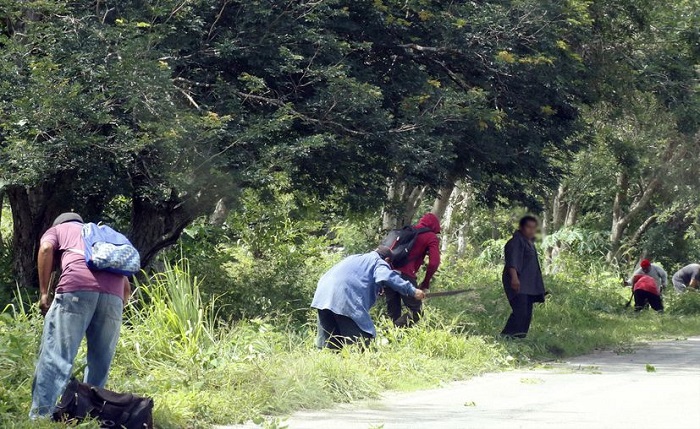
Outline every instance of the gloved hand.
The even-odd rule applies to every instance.
[[[430,289],[430,285],[429,282],[424,281],[419,285],[419,289],[424,290],[428,290]]]

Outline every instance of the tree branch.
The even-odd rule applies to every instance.
[[[217,15],[208,32],[207,39],[211,41],[212,35],[216,26],[221,19],[225,10],[229,3],[229,0],[225,0],[223,3],[221,8]]]
[[[442,61],[436,59],[432,59],[432,61],[440,66],[447,74],[452,81],[465,91],[469,91],[471,89],[468,84],[455,73]]]
[[[181,94],[190,102],[190,104],[198,110],[201,110],[200,107],[193,98],[192,96],[187,93],[184,89],[177,87],[176,87]]]
[[[629,242],[629,246],[631,247],[635,245],[652,225],[655,223],[658,218],[658,214],[653,214],[646,219],[637,229],[634,234],[631,238]]]
[[[334,127],[349,134],[357,136],[364,136],[368,134],[367,132],[354,130],[347,127],[337,122],[328,120],[322,120],[308,116],[292,108],[290,104],[286,103],[281,100],[252,94],[235,91],[234,93],[244,100],[242,101],[254,100],[266,104],[281,108],[288,109],[293,114],[301,120],[308,123],[312,123],[320,125],[326,125]]]

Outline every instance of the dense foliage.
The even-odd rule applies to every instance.
[[[455,200],[479,207],[516,203],[544,213],[552,232],[563,227],[610,231],[609,261],[628,258],[643,248],[654,252],[672,247],[646,238],[646,234],[665,235],[674,243],[696,230],[694,158],[698,156],[698,18],[691,0],[664,3],[612,0],[443,2],[420,0],[343,1],[223,1],[95,2],[1,0],[0,5],[0,198],[11,206],[15,229],[2,248],[11,246],[15,279],[24,287],[35,286],[34,254],[38,237],[57,213],[73,208],[91,219],[108,221],[128,229],[146,265],[200,216],[210,216],[216,226],[247,197],[275,188],[293,197],[301,210],[310,210],[328,228],[333,217],[383,214],[383,229],[409,222],[420,207],[435,199],[435,212],[442,217]],[[447,230],[460,231],[467,223],[447,224]],[[690,249],[673,257],[693,255]]]
[[[700,175],[700,21],[695,0],[485,0],[476,2],[416,0],[184,0],[136,1],[0,0],[0,303],[12,303],[0,316],[0,426],[22,427],[41,321],[27,305],[36,292],[36,248],[41,234],[60,211],[77,210],[90,220],[107,222],[128,233],[142,254],[145,272],[120,345],[112,387],[154,394],[164,428],[224,423],[378,394],[383,388],[404,388],[388,368],[420,374],[426,385],[544,357],[564,356],[653,336],[684,335],[700,331],[698,295],[667,296],[668,315],[631,318],[623,309],[619,281],[643,255],[661,263],[669,272],[700,258]],[[344,255],[370,250],[385,229],[408,223],[427,210],[442,218],[445,259],[434,288],[476,287],[475,294],[429,303],[427,322],[407,332],[384,326],[372,352],[353,356],[311,353],[310,298],[320,273]],[[498,283],[503,244],[518,217],[529,210],[543,220],[542,255],[553,297],[540,311],[532,340],[518,345],[494,339],[507,310]],[[403,357],[408,354],[431,357],[421,367]]]

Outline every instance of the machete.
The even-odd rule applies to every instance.
[[[460,290],[452,290],[437,292],[430,292],[426,294],[426,298],[428,298],[450,296],[466,293],[471,292],[476,290],[474,289],[464,289]]]

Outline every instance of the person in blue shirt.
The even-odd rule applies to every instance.
[[[416,288],[408,281],[403,279],[398,272],[391,269],[390,262],[391,253],[389,248],[380,248],[369,253],[349,256],[334,266],[322,276],[318,283],[311,307],[318,310],[318,327],[317,348],[341,349],[346,345],[360,342],[366,345],[376,336],[376,330],[369,313],[370,308],[374,305],[380,292],[387,287],[403,295],[411,296],[419,300],[425,299],[425,292]]]

